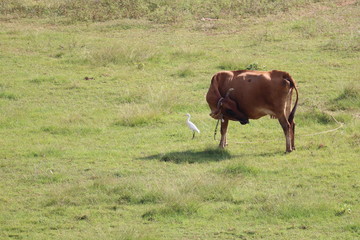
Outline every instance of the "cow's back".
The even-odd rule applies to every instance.
[[[227,87],[230,88],[235,88],[231,96],[238,104],[240,109],[251,119],[256,119],[266,115],[271,115],[275,116],[279,114],[283,111],[288,93],[289,93],[290,85],[283,77],[284,72],[276,71],[234,71],[233,74],[234,74],[233,78],[229,83]]]

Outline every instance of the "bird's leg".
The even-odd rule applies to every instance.
[[[193,131],[193,135],[192,139],[194,139],[195,135],[195,131]]]

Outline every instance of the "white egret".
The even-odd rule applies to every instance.
[[[191,116],[188,112],[185,116],[187,116],[188,117],[186,121],[186,123],[190,129],[191,130],[193,131],[193,138],[192,138],[193,140],[195,136],[195,132],[201,133],[200,132],[200,131],[196,126],[195,124],[190,121]]]

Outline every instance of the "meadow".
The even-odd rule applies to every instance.
[[[343,0],[260,1],[201,1],[136,0],[132,1],[101,0],[97,1],[3,0],[0,7],[0,239],[290,239],[360,239],[360,66],[360,2]],[[217,71],[238,69],[281,70],[289,72],[296,81],[299,91],[299,105],[295,116],[296,128],[295,142],[297,150],[285,155],[285,139],[278,121],[265,117],[244,126],[230,121],[228,136],[229,145],[226,150],[218,149],[219,132],[214,141],[215,120],[211,119],[205,97],[212,77]],[[193,121],[202,132],[194,138],[185,123],[185,113],[190,113]]]

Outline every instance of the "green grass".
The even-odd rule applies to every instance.
[[[350,85],[344,88],[343,92],[337,97],[331,101],[333,105],[333,110],[342,110],[359,109],[360,107],[360,89],[359,85],[353,84]]]
[[[1,239],[354,239],[360,238],[359,167],[360,140],[359,37],[359,1],[224,1],[167,1],[107,1],[92,1],[84,5],[82,1],[6,1],[0,2],[0,235]],[[210,118],[205,96],[213,74],[218,71],[236,69],[283,70],[289,72],[297,82],[300,97],[296,116],[296,151],[285,155],[285,140],[279,122],[268,117],[252,120],[246,126],[231,121],[229,126],[227,150],[218,149],[219,131],[214,142],[215,121]],[[193,121],[202,132],[194,138],[185,123],[185,113],[190,113]]]

